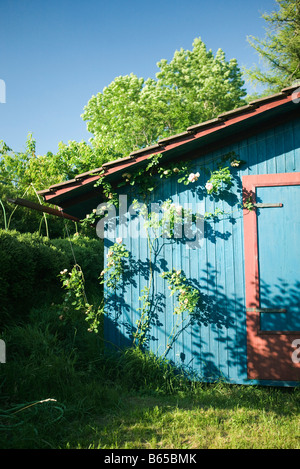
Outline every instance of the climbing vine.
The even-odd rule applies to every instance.
[[[66,292],[59,316],[60,321],[69,322],[74,319],[74,311],[77,311],[79,315],[85,314],[85,320],[88,324],[88,331],[98,333],[99,329],[105,310],[104,300],[102,300],[100,305],[96,307],[88,302],[85,290],[85,279],[81,268],[77,263],[69,272],[66,268],[60,272],[59,277]],[[124,260],[130,256],[123,243],[121,238],[117,238],[117,242],[109,249],[107,256],[108,259],[107,266],[100,274],[100,284],[106,284],[107,288],[115,292],[119,286],[124,272]]]
[[[100,275],[101,281],[100,283],[104,284],[105,283],[108,288],[116,291],[121,280],[124,272],[124,259],[129,257],[129,253],[123,243],[121,238],[117,238],[115,243],[109,248],[107,255],[107,267],[102,271]],[[104,276],[106,277],[104,281]]]
[[[199,303],[200,296],[200,292],[189,284],[187,279],[181,270],[176,270],[175,267],[172,271],[162,272],[161,277],[167,280],[170,292],[170,296],[176,295],[176,299],[177,301],[174,310],[175,322],[167,341],[166,348],[163,355],[166,355],[171,347],[180,327],[183,327],[184,324],[195,311]]]
[[[136,323],[136,327],[132,334],[133,338],[133,344],[139,347],[145,346],[150,325],[152,303],[150,297],[153,285],[153,256],[155,244],[159,238],[172,237],[178,224],[182,224],[187,217],[195,221],[200,214],[194,213],[169,199],[165,200],[161,205],[160,213],[153,211],[148,212],[149,202],[151,194],[159,184],[161,179],[176,177],[179,184],[189,185],[195,183],[200,178],[200,171],[192,172],[192,162],[175,162],[161,165],[162,154],[149,156],[146,167],[123,173],[121,182],[115,187],[106,179],[105,172],[101,171],[96,185],[101,187],[108,205],[92,211],[82,222],[86,224],[96,225],[97,221],[105,216],[106,209],[111,205],[118,206],[119,189],[124,186],[131,187],[138,198],[142,199],[143,203],[138,202],[137,197],[133,202],[133,206],[137,213],[143,217],[148,245],[148,262],[149,274],[147,284],[141,291],[139,298],[140,305],[138,309],[139,317]],[[175,297],[174,308],[174,325],[170,334],[164,354],[167,354],[180,328],[195,311],[199,304],[200,294],[199,290],[191,286],[183,271],[174,269],[168,272],[164,272],[160,275],[167,282],[170,295]],[[121,285],[126,258],[130,255],[121,238],[117,238],[115,243],[108,249],[106,266],[100,275],[100,283],[106,285],[107,291],[116,292]],[[94,309],[84,298],[83,281],[79,269],[69,274],[70,278],[66,279],[66,271],[62,276],[64,287],[69,290],[68,299],[72,296],[74,300],[72,304],[77,309],[85,311],[86,319],[89,323],[89,330],[98,332],[99,318],[105,311],[104,302],[98,309]],[[231,168],[236,168],[243,164],[234,152],[230,152],[222,157],[216,169],[210,170],[203,168],[207,178],[203,189],[211,196],[218,194],[223,187],[229,188],[233,185]],[[217,207],[214,212],[201,215],[204,219],[217,217],[225,213]],[[251,208],[250,199],[243,208]],[[73,289],[73,296],[69,293]],[[77,274],[77,283],[74,281]]]
[[[198,303],[199,299],[199,291],[188,284],[186,278],[183,274],[181,270],[176,270],[174,267],[173,271],[163,272],[161,275],[162,278],[166,279],[168,283],[168,287],[170,291],[170,296],[177,295],[178,304],[174,310],[174,314],[178,315],[182,315],[183,311],[188,311],[189,313],[193,313]]]
[[[59,276],[62,283],[62,287],[66,290],[64,300],[59,312],[59,319],[65,323],[73,322],[74,318],[74,312],[75,310],[80,318],[83,313],[85,315],[85,319],[88,323],[88,331],[98,333],[99,331],[99,327],[103,313],[103,302],[98,308],[88,302],[85,291],[85,279],[81,268],[77,263],[70,272],[66,268],[60,272]]]

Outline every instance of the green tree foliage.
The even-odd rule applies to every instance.
[[[83,141],[82,142],[70,141],[68,145],[61,142],[58,145],[58,152],[55,154],[49,152],[41,157],[36,154],[36,142],[30,132],[26,141],[26,147],[24,152],[15,152],[2,141],[0,141],[0,181],[19,189],[20,193],[26,191],[30,185],[37,191],[47,188],[51,185],[56,184],[71,179],[76,175],[97,167],[97,165],[101,166],[104,161],[107,161],[108,155],[97,148],[90,145]]]
[[[38,194],[38,190],[47,189],[51,185],[71,179],[77,174],[99,167],[106,161],[109,156],[88,144],[84,142],[69,141],[68,146],[60,141],[56,155],[50,152],[39,157],[36,153],[36,141],[30,133],[26,139],[25,152],[15,152],[4,142],[0,140],[0,228],[6,228],[15,229],[21,232],[38,232],[45,235],[50,235],[51,238],[63,235],[65,222],[70,227],[73,223],[67,222],[50,215],[44,215],[29,209],[18,207],[8,202],[7,199],[22,198],[47,205]],[[73,227],[69,230],[73,233],[77,229]]]
[[[41,157],[36,155],[36,142],[30,133],[26,142],[25,151],[21,152],[15,152],[4,142],[0,140],[0,197],[1,201],[0,218],[0,228],[10,229],[11,228],[16,229],[22,232],[37,232],[49,235],[49,229],[46,216],[40,213],[26,209],[17,207],[13,204],[9,203],[7,199],[24,198],[38,203],[42,202],[38,195],[37,191],[57,182],[62,181],[66,173],[63,168],[63,164],[59,157],[50,153]],[[61,220],[54,220],[51,222],[52,234],[57,235],[62,235],[62,224]]]
[[[117,77],[112,83],[101,92],[91,98],[85,107],[82,117],[87,123],[87,129],[94,135],[92,142],[99,147],[121,157],[126,156],[132,151],[156,143],[158,139],[184,131],[187,127],[214,117],[219,113],[227,111],[244,104],[243,98],[246,94],[243,88],[244,83],[239,68],[235,59],[226,62],[224,53],[220,48],[214,56],[211,50],[208,51],[204,43],[199,38],[194,40],[192,51],[182,49],[175,52],[173,59],[169,62],[164,59],[157,64],[160,70],[156,76],[156,80],[139,78],[133,74],[126,76]]]
[[[23,152],[15,152],[0,140],[0,227],[6,228],[6,221],[10,228],[22,231],[38,231],[44,216],[46,232],[42,233],[49,235],[45,216],[25,209],[17,209],[6,202],[7,197],[22,197],[41,203],[37,191],[73,178],[78,174],[101,167],[103,163],[129,155],[133,150],[154,144],[161,138],[185,131],[187,127],[215,117],[219,114],[244,104],[245,91],[241,73],[235,59],[227,61],[224,53],[220,48],[215,55],[208,49],[199,37],[193,41],[193,49],[176,51],[171,61],[161,60],[158,64],[159,71],[155,79],[138,78],[134,74],[118,77],[100,93],[90,99],[84,110],[82,117],[87,123],[87,127],[93,136],[88,143],[71,141],[66,144],[59,142],[57,154],[49,152],[41,157],[36,154],[36,142],[30,133]],[[56,237],[59,233],[53,225],[62,226],[62,222],[57,220],[50,223]]]
[[[295,81],[300,78],[300,0],[276,0],[278,9],[268,14],[263,14],[262,16],[268,24],[265,38],[261,39],[251,36],[248,39],[249,43],[257,52],[262,60],[265,67],[262,69],[256,66],[251,69],[246,71],[248,77],[252,83],[263,85],[266,89],[264,94],[280,91],[283,87],[291,85]]]
[[[215,117],[220,113],[229,111],[245,103],[242,98],[247,94],[243,88],[244,82],[235,58],[226,62],[225,54],[220,48],[214,57],[211,50],[208,51],[204,43],[199,38],[194,40],[192,51],[182,49],[175,52],[173,59],[169,63],[165,60],[161,60],[158,64],[160,71],[157,75],[157,86],[160,93],[165,95],[165,101],[168,105],[168,113],[167,132],[176,133],[186,130],[188,126],[202,122]]]

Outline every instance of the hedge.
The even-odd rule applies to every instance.
[[[25,320],[32,307],[60,302],[62,297],[62,291],[58,275],[60,271],[66,268],[71,269],[75,263],[79,264],[83,270],[86,282],[87,293],[93,295],[100,294],[99,275],[103,267],[103,241],[99,239],[92,239],[80,235],[71,239],[56,239],[50,240],[35,233],[20,233],[16,231],[10,231],[0,230],[0,326],[12,321],[16,322]]]

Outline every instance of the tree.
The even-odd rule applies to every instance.
[[[83,141],[79,142],[73,141],[69,141],[67,145],[62,142],[58,143],[58,152],[55,154],[49,152],[45,155],[36,155],[36,142],[31,133],[27,136],[25,152],[15,152],[4,142],[0,140],[0,182],[6,185],[17,189],[20,195],[26,191],[35,195],[35,191],[45,189],[54,184],[60,183],[73,178],[79,174],[102,166],[102,164],[115,156],[99,147],[91,145]]]
[[[170,63],[162,59],[158,64],[160,71],[157,75],[157,86],[166,93],[168,101],[170,125],[168,131],[177,133],[185,130],[188,126],[202,122],[215,117],[220,113],[228,111],[245,103],[242,98],[247,94],[243,88],[244,82],[235,58],[227,62],[223,50],[219,49],[214,57],[211,50],[207,51],[205,44],[199,38],[194,40],[192,51],[182,49],[175,52],[174,56]]]
[[[290,85],[295,81],[300,78],[300,0],[275,0],[279,9],[268,14],[263,14],[262,16],[268,24],[265,38],[261,40],[253,36],[249,36],[248,40],[251,46],[256,50],[266,67],[266,70],[261,70],[258,66],[246,71],[248,77],[253,84],[260,84],[266,87],[265,94],[279,91],[283,88]]]
[[[112,83],[101,92],[91,98],[85,107],[82,117],[87,123],[87,128],[94,136],[91,140],[92,144],[119,157],[126,156],[132,151],[154,144],[161,138],[184,131],[187,127],[217,116],[222,113],[244,104],[243,98],[246,93],[243,88],[244,82],[236,60],[226,61],[224,53],[220,48],[214,56],[211,50],[207,50],[205,45],[200,38],[194,40],[192,51],[182,49],[175,52],[173,59],[169,62],[163,58],[157,65],[160,70],[154,79],[139,78],[133,74],[126,76],[117,77]]]
[[[62,236],[65,223],[60,219],[26,209],[20,209],[6,199],[23,198],[38,203],[43,203],[42,199],[38,194],[38,190],[45,189],[52,185],[72,178],[77,174],[96,167],[97,162],[100,167],[104,158],[102,153],[98,154],[97,150],[84,142],[69,142],[68,145],[59,142],[57,155],[50,152],[39,157],[36,153],[36,141],[30,133],[26,141],[25,152],[15,152],[4,142],[0,140],[0,228],[15,229],[22,231],[38,231],[48,235],[50,230],[52,236]],[[51,223],[46,222],[49,217],[51,218]]]

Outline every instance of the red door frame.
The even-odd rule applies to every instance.
[[[260,308],[259,277],[259,267],[257,233],[257,216],[255,208],[254,210],[243,209],[244,233],[245,275],[246,299],[247,354],[247,369],[248,379],[296,381],[300,381],[300,362],[295,364],[292,358],[294,350],[293,341],[300,338],[300,331],[260,331],[260,312],[256,310]],[[255,203],[256,188],[266,186],[277,186],[300,185],[300,172],[292,173],[270,174],[242,176],[242,180],[244,200],[251,198],[251,202]]]

